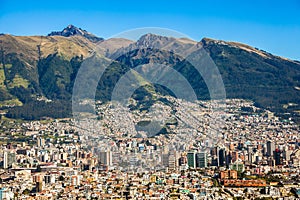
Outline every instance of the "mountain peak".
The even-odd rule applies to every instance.
[[[138,41],[142,41],[146,40],[148,41],[163,40],[169,40],[173,39],[171,37],[163,36],[151,33],[149,33],[142,35],[138,40]]]
[[[148,33],[146,34],[141,36],[136,43],[138,47],[150,47],[151,45],[152,49],[154,47],[161,46],[162,44],[166,44],[176,39],[169,37],[158,35],[152,33]]]
[[[77,27],[73,26],[75,25],[70,24],[66,27],[70,29],[75,28],[77,29]]]
[[[54,31],[47,35],[50,36],[60,36],[67,37],[76,36],[74,35],[82,36],[86,38],[92,42],[96,43],[100,41],[102,41],[105,39],[96,36],[88,32],[87,31],[77,27],[71,24],[69,25],[61,31]]]

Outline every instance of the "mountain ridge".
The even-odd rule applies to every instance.
[[[37,99],[48,99],[54,103],[53,109],[63,109],[65,113],[58,116],[69,116],[70,112],[69,102],[72,95],[72,89],[76,75],[82,62],[92,54],[95,50],[107,59],[113,59],[112,69],[108,70],[100,81],[99,88],[100,93],[97,97],[109,100],[111,91],[119,78],[129,70],[141,64],[146,64],[150,62],[156,62],[169,65],[182,74],[191,83],[199,98],[205,99],[209,96],[204,81],[188,62],[184,60],[185,56],[198,51],[204,49],[218,67],[223,79],[228,98],[241,98],[253,100],[259,105],[274,111],[284,113],[289,112],[296,116],[296,111],[300,110],[300,97],[298,88],[300,87],[300,62],[279,57],[245,44],[205,38],[197,42],[186,38],[178,38],[162,36],[149,33],[141,36],[136,42],[124,38],[100,39],[96,42],[85,35],[93,35],[79,28],[68,26],[65,32],[54,33],[49,36],[14,36],[6,34],[0,35],[1,58],[0,63],[0,108],[6,111],[10,117],[33,118],[35,113],[31,113],[30,108],[35,105],[46,106]],[[162,88],[153,84],[152,89],[140,90],[139,98],[143,94],[153,101],[152,95],[149,91],[159,92],[165,94],[169,93]],[[47,110],[38,117],[58,117],[53,115],[47,115]],[[148,104],[143,99],[141,105]],[[297,105],[285,107],[290,103]],[[31,117],[26,116],[24,109]]]
[[[82,36],[95,43],[103,41],[105,39],[96,36],[88,32],[87,31],[70,24],[71,25],[69,25],[61,31],[54,31],[48,34],[47,36],[60,36],[69,37],[73,36],[78,35]]]

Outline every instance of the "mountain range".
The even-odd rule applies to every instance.
[[[185,38],[176,38],[157,35],[149,33],[142,36],[136,41],[120,38],[104,39],[72,25],[70,25],[61,31],[52,32],[46,36],[16,36],[5,34],[0,34],[0,108],[7,117],[29,119],[38,119],[46,117],[60,118],[71,116],[71,101],[73,86],[78,71],[82,63],[96,51],[105,59],[113,62],[105,71],[98,84],[96,98],[104,102],[110,100],[113,89],[120,78],[130,70],[142,64],[157,63],[170,66],[187,79],[195,92],[198,99],[210,99],[209,92],[205,81],[192,65],[181,55],[192,55],[196,57],[200,55],[202,49],[206,52],[218,68],[224,84],[227,98],[239,98],[253,100],[257,106],[265,108],[283,115],[298,119],[300,106],[300,62],[273,55],[265,51],[244,44],[204,38],[200,41],[195,41]],[[148,84],[136,90],[133,96],[139,103],[132,108],[147,110],[157,99],[155,94],[166,95],[174,95],[169,89],[157,84]],[[140,81],[145,81],[140,78],[136,78]]]

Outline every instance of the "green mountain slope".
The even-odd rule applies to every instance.
[[[182,38],[180,39],[147,34],[135,42],[124,39],[113,39],[107,40],[95,39],[93,34],[86,38],[82,32],[73,30],[72,34],[64,33],[65,35],[56,32],[46,36],[22,36],[0,35],[1,62],[0,67],[0,108],[7,112],[8,117],[32,119],[46,117],[66,117],[71,115],[71,100],[74,82],[78,71],[81,65],[94,50],[98,50],[103,58],[109,61],[114,60],[106,70],[98,83],[96,98],[104,102],[110,100],[114,87],[123,75],[141,65],[156,63],[169,66],[174,69],[187,79],[194,90],[198,99],[209,99],[209,92],[204,80],[191,63],[183,57],[187,55],[196,55],[203,48],[218,67],[224,83],[227,98],[238,98],[251,99],[262,107],[281,113],[289,112],[292,116],[297,117],[300,103],[300,62],[282,58],[240,43],[219,41],[205,38],[198,42]],[[138,103],[130,108],[146,110],[156,101],[163,100],[158,96],[165,95],[175,95],[167,88],[158,84],[150,84],[135,71],[133,77],[137,83],[148,83],[137,90],[132,96]],[[87,73],[92,75],[96,73],[96,69]],[[168,76],[167,72],[162,72],[161,76]]]

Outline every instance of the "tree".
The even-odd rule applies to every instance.
[[[30,191],[27,187],[22,193],[22,194],[27,195],[31,194],[30,193]]]
[[[64,181],[65,180],[64,176],[60,175],[62,176],[59,176],[59,181]]]

